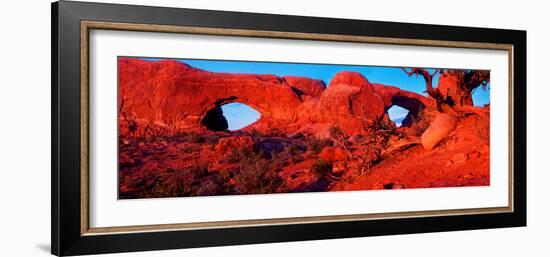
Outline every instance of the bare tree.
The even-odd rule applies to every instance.
[[[433,88],[433,78],[437,73],[439,70],[435,69],[433,73],[431,75],[426,69],[420,68],[410,68],[410,72],[406,68],[402,68],[402,69],[410,78],[413,74],[414,75],[418,76],[419,75],[423,76],[424,80],[425,80],[427,93],[439,103],[444,101],[444,99],[441,93],[438,88]]]
[[[441,73],[442,76],[452,76],[456,78],[452,81],[457,81],[457,85],[449,85],[453,87],[446,91],[448,95],[453,101],[454,105],[465,106],[472,106],[473,104],[472,95],[475,90],[481,86],[483,90],[485,90],[490,80],[490,72],[486,70],[447,70]]]
[[[424,78],[426,85],[426,93],[436,101],[438,111],[452,114],[456,114],[455,106],[469,106],[473,105],[472,94],[476,88],[481,87],[485,89],[490,79],[490,75],[489,71],[477,70],[443,70],[435,69],[432,74],[427,70],[423,68],[401,68],[410,78],[412,75],[421,76]],[[452,76],[455,78],[447,80],[454,83],[441,84],[441,76],[440,78],[440,82],[437,88],[433,88],[433,77],[439,72],[442,77]]]

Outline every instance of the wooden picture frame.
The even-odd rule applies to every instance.
[[[526,31],[352,20],[215,11],[61,1],[52,4],[52,250],[52,255],[73,255],[245,244],[414,233],[526,226]],[[509,157],[509,205],[505,207],[459,209],[447,210],[338,215],[230,221],[213,221],[175,224],[103,227],[97,228],[89,225],[89,111],[89,34],[91,30],[106,30],[230,36],[260,38],[273,38],[397,45],[429,46],[453,48],[493,49],[506,50],[509,55]]]

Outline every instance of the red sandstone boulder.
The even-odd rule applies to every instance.
[[[344,71],[337,73],[332,79],[329,86],[340,85],[350,85],[356,87],[370,87],[372,86],[368,80],[361,74],[357,72],[345,71]]]
[[[328,184],[327,180],[323,178],[316,173],[309,170],[311,166],[314,162],[313,160],[306,160],[306,161],[297,163],[289,166],[285,168],[280,172],[278,174],[282,181],[282,185],[278,188],[280,192],[306,192],[317,191],[322,190],[327,188]]]
[[[454,155],[453,154],[452,161],[454,163],[463,163],[467,161],[469,157],[467,153],[458,153]]]
[[[338,125],[345,133],[351,135],[360,133],[364,133],[364,122],[376,120],[384,115],[384,104],[380,96],[374,93],[372,86],[366,78],[359,73],[355,72],[339,72],[331,81],[329,86],[320,97],[319,108],[320,115],[325,122],[331,122]]]
[[[457,123],[457,119],[455,116],[444,113],[440,113],[431,123],[429,127],[424,132],[421,137],[421,141],[423,146],[426,150],[431,150],[452,131],[455,129]]]

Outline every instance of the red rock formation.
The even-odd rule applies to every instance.
[[[367,79],[359,73],[353,72],[340,72],[334,76],[330,83],[329,87],[323,93],[320,98],[318,110],[321,116],[321,120],[325,122],[331,122],[338,125],[342,130],[348,134],[359,134],[364,132],[365,126],[382,117],[384,113],[384,105],[380,96],[375,93],[373,87]]]
[[[149,61],[132,58],[119,58],[119,117],[120,121],[119,134],[133,136],[175,134],[179,132],[202,131],[208,129],[216,131],[224,130],[228,127],[220,107],[224,104],[238,102],[248,105],[257,110],[261,115],[258,121],[247,128],[262,131],[271,131],[276,130],[287,133],[299,131],[309,126],[324,129],[336,124],[348,135],[365,133],[365,127],[379,121],[391,105],[399,105],[409,110],[414,115],[427,106],[433,104],[429,98],[397,88],[378,84],[372,85],[361,73],[351,72],[341,72],[334,76],[328,89],[321,80],[293,76],[279,77],[272,75],[236,74],[218,73],[201,70],[174,60]]]
[[[325,83],[321,80],[317,80],[303,77],[295,76],[284,76],[283,79],[287,82],[289,86],[295,89],[294,91],[300,96],[304,95],[306,96],[319,97],[323,92],[326,88]]]
[[[380,84],[372,84],[375,91],[383,100],[386,113],[389,108],[395,105],[402,107],[410,111],[402,122],[402,126],[408,126],[412,124],[413,120],[416,120],[420,112],[427,110],[431,110],[435,109],[436,105],[435,101],[431,98],[423,96],[419,94],[412,92],[403,90],[397,87]]]
[[[421,144],[403,150],[392,156],[386,158],[370,169],[368,173],[351,182],[337,183],[331,190],[335,191],[346,190],[392,189],[397,187],[407,188],[453,187],[460,186],[485,186],[490,185],[490,171],[489,118],[488,113],[484,115],[469,115],[461,119],[459,124],[441,142],[428,152]],[[449,114],[439,114],[445,116]]]
[[[376,83],[372,85],[374,90],[382,99],[387,110],[394,105],[400,106],[408,110],[412,113],[417,114],[422,110],[427,108],[431,108],[435,107],[435,101],[432,99],[410,91],[403,90],[397,87]]]
[[[275,120],[290,122],[296,118],[296,107],[301,103],[300,99],[288,84],[281,78],[271,75],[233,74],[213,73],[194,68],[180,62],[168,60],[162,61],[148,61],[129,58],[120,58],[118,62],[119,68],[119,106],[120,118],[136,120],[139,125],[152,123],[158,126],[167,128],[170,132],[199,130],[204,127],[200,124],[207,112],[226,103],[235,102],[245,103],[260,112],[263,120]]]
[[[439,187],[452,186],[490,185],[489,156],[489,105],[482,108],[468,105],[467,97],[462,97],[462,105],[453,105],[453,114],[442,113],[442,103],[451,108],[448,102],[442,100],[439,104],[433,99],[391,86],[371,83],[359,73],[343,72],[336,74],[327,88],[323,81],[301,77],[245,74],[229,74],[204,71],[176,61],[148,61],[121,57],[118,61],[119,69],[119,195],[120,199],[135,198],[301,192]],[[262,116],[257,122],[237,132],[225,132],[227,125],[221,106],[231,102],[240,102],[255,108]],[[409,109],[408,121],[414,122],[408,128],[393,128],[386,112],[393,104]],[[460,83],[451,76],[440,78],[439,95],[451,95]],[[471,85],[486,77],[463,76],[462,81],[472,81]]]
[[[432,122],[425,132],[422,134],[421,139],[422,144],[426,150],[431,150],[452,131],[455,129],[458,119],[454,116],[444,113],[439,113],[436,117]]]
[[[319,155],[322,158],[326,160],[333,161],[342,161],[346,160],[347,156],[345,150],[340,147],[339,147],[328,146],[323,148]]]

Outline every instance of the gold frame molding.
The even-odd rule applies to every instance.
[[[90,21],[80,21],[80,85],[81,93],[80,100],[81,104],[80,123],[81,128],[80,145],[80,175],[81,179],[80,186],[80,231],[82,236],[105,234],[114,234],[182,230],[279,225],[366,220],[461,215],[514,212],[513,129],[513,45],[507,44],[411,39],[324,34],[252,30],[214,28],[160,25]],[[89,34],[91,30],[116,30],[146,32],[179,33],[186,34],[211,35],[268,38],[347,42],[422,46],[437,47],[466,48],[504,50],[508,51],[509,83],[509,177],[508,194],[508,207],[499,207],[460,209],[383,213],[303,217],[203,222],[111,227],[90,227],[89,222],[89,93]]]

